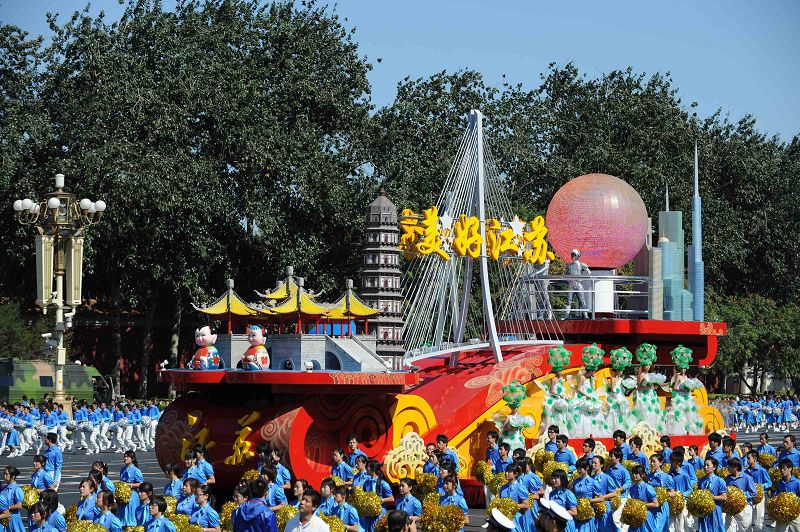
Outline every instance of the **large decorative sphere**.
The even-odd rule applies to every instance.
[[[580,260],[590,267],[610,269],[619,268],[631,260],[644,246],[649,224],[645,204],[639,195],[628,183],[611,175],[595,173],[577,177],[568,182],[557,191],[549,204],[546,215],[549,242],[556,253],[563,261],[570,262],[571,249],[578,249],[581,253]]]

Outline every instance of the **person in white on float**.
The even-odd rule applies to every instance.
[[[321,501],[321,496],[316,490],[306,490],[301,498],[298,509],[297,515],[290,520],[285,527],[284,532],[330,532],[329,526],[320,518],[316,515],[316,511]]]

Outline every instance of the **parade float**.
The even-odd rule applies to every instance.
[[[485,456],[487,431],[500,429],[504,436],[534,452],[542,445],[548,417],[559,416],[558,408],[570,410],[562,425],[576,451],[590,434],[599,442],[599,450],[612,448],[611,430],[622,427],[643,437],[645,454],[658,450],[658,436],[670,428],[673,445],[705,445],[708,433],[724,428],[720,413],[708,404],[705,388],[692,375],[713,362],[726,324],[704,321],[700,199],[695,168],[692,244],[688,253],[688,285],[685,281],[682,213],[666,209],[658,213],[658,242],[653,245],[651,220],[638,193],[621,179],[603,174],[582,175],[566,183],[551,200],[546,215],[524,220],[509,211],[510,200],[484,139],[480,112],[473,111],[441,195],[435,205],[420,212],[397,210],[382,190],[367,214],[363,270],[359,293],[349,280],[342,296],[332,303],[323,302],[290,267],[279,285],[248,303],[230,287],[214,304],[197,309],[212,323],[227,324],[227,334],[217,333],[216,346],[208,346],[212,330],[197,330],[200,359],[212,349],[219,353],[219,366],[194,364],[205,369],[170,369],[160,372],[160,380],[172,383],[180,395],[163,413],[156,437],[159,464],[179,463],[184,451],[199,442],[206,446],[220,487],[231,487],[254,462],[255,447],[263,442],[282,449],[294,476],[316,484],[331,472],[331,453],[353,433],[368,456],[382,461],[389,481],[417,474],[425,460],[424,445],[443,433],[457,454],[466,498],[472,504],[481,503],[483,491],[474,480],[475,468]],[[635,421],[666,411],[660,422]],[[694,415],[694,422],[675,423]]]

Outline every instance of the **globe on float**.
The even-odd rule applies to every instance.
[[[612,269],[618,268],[631,261],[644,245],[649,225],[645,204],[635,189],[623,180],[607,174],[593,173],[574,178],[561,187],[553,197],[547,209],[546,220],[550,245],[562,261],[571,262],[570,251],[577,248],[581,253],[580,260],[591,268]]]

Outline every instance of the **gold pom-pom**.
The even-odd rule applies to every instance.
[[[167,506],[165,513],[164,511],[164,516],[169,518],[176,513],[177,509],[177,498],[173,496],[164,496]]]
[[[769,470],[769,475],[771,479],[773,486],[775,486],[782,478],[782,476],[778,468],[774,468]]]
[[[416,498],[421,501],[427,494],[436,492],[436,486],[438,479],[435,474],[427,473],[417,474],[416,480],[416,484],[413,490],[413,493]]]
[[[554,460],[554,452],[550,451],[546,451],[543,449],[539,449],[536,453],[534,457],[534,466],[537,471],[543,471],[544,465],[548,462]]]
[[[330,479],[334,482],[335,486],[340,486],[345,484],[345,482],[339,477],[335,475],[331,475],[327,477],[326,478],[326,479]]]
[[[66,509],[65,514],[65,521],[68,523],[77,522],[77,504],[72,504]]]
[[[655,490],[657,497],[657,501],[659,505],[660,506],[664,504],[664,502],[666,502],[668,498],[668,493],[666,489],[662,487],[656,487]]]
[[[374,526],[374,532],[388,532],[388,513],[384,513],[377,521]]]
[[[686,506],[690,514],[696,517],[702,518],[712,513],[715,509],[715,502],[712,494],[709,490],[703,489],[698,489],[690,494],[686,502]]]
[[[579,521],[587,521],[595,517],[595,512],[588,498],[577,498],[577,510],[576,519]]]
[[[796,478],[800,478],[800,467],[794,467],[792,471],[792,475]]]
[[[145,527],[141,525],[138,525],[134,526],[129,526],[123,527],[123,531],[126,532],[145,532]]]
[[[605,502],[596,502],[592,504],[594,512],[596,518],[601,518],[605,515],[607,508]]]
[[[478,461],[475,467],[475,475],[477,480],[485,485],[492,474],[493,475],[491,463],[490,465],[488,461]]]
[[[635,498],[629,498],[623,508],[621,516],[621,522],[632,527],[640,527],[645,523],[647,516],[647,509],[644,502]]]
[[[226,501],[223,505],[219,513],[220,517],[220,523],[221,529],[227,532],[231,532],[233,528],[232,521],[232,511],[239,507],[238,503],[231,501]]]
[[[498,495],[501,488],[508,482],[506,478],[504,473],[498,473],[492,477],[487,486],[490,492],[494,495]]]
[[[773,455],[768,453],[760,453],[758,457],[758,461],[761,466],[766,469],[771,469],[777,458]]]
[[[788,492],[783,492],[767,500],[766,505],[766,510],[770,517],[780,524],[788,524],[800,515],[800,499],[794,493]]]
[[[248,483],[252,482],[260,477],[260,472],[256,469],[249,469],[242,475],[241,480]]]
[[[199,525],[195,524],[190,524],[182,528],[178,528],[176,532],[203,532],[203,528]]]
[[[695,471],[696,477],[698,480],[703,478],[707,475],[706,474],[703,468],[700,469]]]
[[[723,479],[723,480],[728,477],[730,473],[727,467],[721,467],[716,470],[716,475]]]
[[[341,519],[335,516],[331,516],[327,515],[323,512],[319,512],[319,516],[328,526],[331,532],[345,532],[345,526]]]
[[[81,520],[80,521],[76,521],[67,525],[67,532],[106,532],[107,529],[101,525],[93,523],[89,521]]]
[[[754,506],[760,504],[764,499],[764,490],[761,484],[756,483],[756,494],[753,499],[753,504]]]
[[[189,523],[190,516],[183,514],[177,514],[176,514],[169,518],[169,519],[175,526],[177,530],[181,530],[183,528],[188,527]]]
[[[513,520],[519,509],[517,503],[511,499],[506,497],[495,497],[491,502],[487,508],[486,511],[487,516],[491,515],[492,509],[496,508],[504,515],[510,519]]]
[[[115,498],[117,502],[125,503],[129,503],[131,499],[131,495],[132,491],[130,486],[128,483],[120,481],[115,481],[114,484],[115,491],[114,492]]]
[[[23,499],[22,503],[24,508],[28,510],[35,504],[39,501],[39,494],[38,490],[34,486],[28,485],[21,486],[23,493]]]
[[[742,490],[735,486],[729,486],[728,488],[726,500],[722,505],[722,510],[727,514],[733,516],[737,515],[743,511],[747,504],[746,498]]]
[[[350,499],[352,505],[361,517],[377,517],[381,514],[382,508],[380,496],[374,492],[366,492],[360,487],[356,487],[352,496]]]
[[[685,499],[682,493],[677,491],[675,491],[668,495],[668,500],[670,511],[670,515],[675,517],[681,514],[685,507]]]
[[[544,465],[543,474],[543,479],[544,483],[549,485],[551,480],[551,475],[555,470],[560,469],[568,473],[568,465],[562,462],[558,462],[553,460],[554,461],[549,461]],[[568,486],[563,486],[561,487],[565,488]]]
[[[437,525],[435,528],[443,531],[444,532],[456,532],[465,526],[466,517],[461,508],[451,505],[446,505],[439,508],[435,521]]]
[[[661,468],[662,472],[670,474],[670,465],[665,463],[666,464],[663,464]]]
[[[627,469],[630,474],[632,470],[636,465],[639,465],[639,463],[635,461],[629,460],[623,460],[622,465]]]
[[[283,532],[288,522],[298,514],[298,508],[290,505],[285,505],[278,509],[276,513],[277,528],[278,532]]]
[[[618,492],[615,496],[610,499],[610,503],[612,508],[612,512],[618,510],[622,503],[621,495]]]

